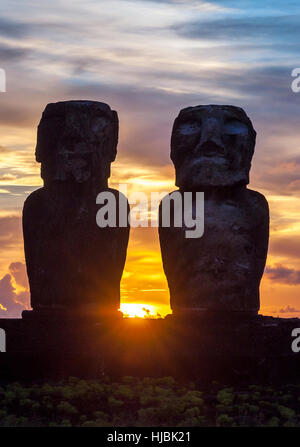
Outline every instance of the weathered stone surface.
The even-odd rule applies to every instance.
[[[300,353],[294,353],[291,346],[295,337],[291,336],[293,329],[300,327],[300,319],[287,319],[258,316],[243,318],[234,314],[221,319],[215,319],[215,315],[202,314],[198,318],[186,320],[180,317],[171,316],[165,319],[149,320],[121,319],[113,321],[67,320],[52,320],[0,319],[0,327],[6,329],[7,339],[7,352],[0,355],[0,380],[25,380],[60,379],[71,376],[99,379],[105,375],[118,378],[125,376],[172,376],[176,378],[211,383],[214,379],[225,384],[288,383],[298,380],[300,371]]]
[[[210,105],[204,106],[189,107],[181,110],[174,123],[171,141],[171,158],[174,164],[176,173],[176,186],[183,190],[189,191],[193,190],[202,191],[207,188],[245,185],[249,184],[249,172],[255,145],[256,133],[249,118],[241,108],[232,106]]]
[[[103,188],[107,186],[107,180],[110,176],[110,165],[115,159],[117,151],[118,135],[118,119],[117,112],[111,110],[107,104],[94,101],[67,101],[48,104],[45,109],[38,127],[36,153],[36,160],[41,163],[41,175],[46,186],[55,181],[71,181],[79,184],[88,182]]]
[[[126,199],[115,190],[107,188],[107,180],[110,175],[110,164],[115,159],[118,137],[118,114],[105,104],[92,101],[67,101],[47,105],[38,128],[36,158],[41,164],[41,174],[44,181],[44,187],[33,192],[25,202],[23,212],[23,227],[26,262],[31,294],[31,304],[34,311],[55,312],[61,314],[65,312],[80,313],[103,313],[117,311],[120,304],[120,282],[125,261],[130,227],[120,228],[98,228],[96,221],[96,214],[99,208],[96,204],[96,197],[102,191],[110,191],[115,195],[117,204]]]
[[[179,228],[172,226],[168,228],[160,226],[159,231],[164,270],[169,284],[171,305],[174,314],[202,311],[257,313],[259,306],[259,286],[266,260],[268,243],[269,221],[268,205],[264,195],[246,188],[249,181],[249,171],[255,143],[255,132],[249,119],[241,108],[230,106],[209,105],[205,106],[190,107],[181,111],[174,123],[171,146],[171,155],[176,171],[176,183],[182,196],[185,191],[194,191],[193,206],[195,208],[195,191],[204,191],[204,235],[197,239],[186,238],[186,227]]]

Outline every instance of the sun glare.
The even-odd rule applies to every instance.
[[[155,307],[151,305],[139,303],[122,303],[120,307],[121,312],[123,313],[124,317],[135,318],[135,317],[142,318],[148,318],[146,317],[156,318],[159,316],[156,311]]]

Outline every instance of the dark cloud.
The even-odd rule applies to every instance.
[[[75,85],[70,82],[65,84],[65,97],[70,98],[87,99],[89,98],[109,103],[111,107],[118,111],[120,122],[120,135],[118,151],[119,156],[126,158],[133,159],[137,162],[143,162],[145,166],[150,165],[163,165],[169,163],[169,150],[171,130],[173,122],[179,111],[182,106],[189,105],[191,100],[179,95],[173,95],[167,92],[153,88],[148,88],[136,87],[129,85],[120,86],[116,85],[106,85],[99,83],[87,84],[79,86]]]
[[[288,305],[287,304],[286,308],[282,308],[277,312],[282,313],[296,313],[300,312],[300,310],[295,308]]]
[[[282,136],[296,134],[298,130],[299,97],[290,90],[292,68],[274,63],[278,58],[278,51],[294,51],[298,44],[296,38],[285,40],[286,32],[294,32],[299,17],[290,15],[241,18],[236,15],[213,21],[192,22],[192,30],[198,27],[203,34],[213,33],[216,44],[212,47],[198,48],[193,44],[178,50],[178,58],[184,53],[184,63],[189,52],[191,61],[224,60],[224,68],[207,68],[199,63],[198,71],[193,65],[177,64],[173,57],[170,64],[147,63],[144,59],[151,61],[158,51],[152,45],[133,48],[120,41],[116,48],[105,42],[109,49],[109,56],[102,57],[101,47],[98,54],[83,51],[90,46],[85,39],[77,39],[80,32],[87,38],[85,23],[88,16],[80,16],[76,8],[70,16],[65,11],[54,21],[36,18],[34,22],[25,14],[24,31],[50,41],[61,40],[61,46],[68,44],[72,51],[53,52],[51,44],[47,53],[47,46],[31,48],[33,64],[29,64],[20,48],[3,48],[4,56],[11,57],[8,73],[8,92],[1,97],[0,122],[4,125],[19,127],[36,128],[45,105],[49,102],[68,99],[93,99],[107,102],[118,111],[120,118],[120,132],[119,157],[154,166],[169,163],[169,147],[172,124],[180,109],[192,105],[211,103],[231,103],[245,108],[258,131],[258,143],[262,139],[263,152],[258,145],[255,158],[253,176],[256,185],[271,192],[285,191],[288,195],[300,192],[297,172],[275,171],[269,165],[268,155],[272,152],[272,160],[279,168],[286,156],[282,148],[266,147],[265,140],[277,126]],[[256,29],[261,34],[264,28],[267,36],[276,31],[282,40],[275,45],[264,38],[255,41]],[[177,5],[197,5],[195,1],[159,0],[155,3],[173,3]],[[241,37],[238,41],[222,40],[222,46],[218,46],[221,36],[235,34],[239,31]],[[91,39],[97,38],[96,18],[93,16],[88,35]],[[250,50],[259,64],[252,68],[251,60],[247,63]],[[53,62],[54,66],[49,73],[38,69]],[[219,1],[210,3],[228,7],[233,2]],[[189,27],[190,23],[179,25],[178,32]],[[117,14],[113,26],[119,27]],[[144,27],[142,33],[155,32]],[[74,49],[71,44],[78,41],[78,48]],[[251,38],[251,42],[244,42],[244,36]],[[259,52],[263,47],[264,53],[265,60]],[[274,53],[268,55],[267,51],[273,48]],[[108,81],[110,72],[114,80]],[[134,26],[131,33],[138,32]],[[233,59],[238,65],[230,64]],[[109,33],[112,28],[106,24]],[[20,64],[16,68],[15,60]]]
[[[0,281],[0,318],[19,318],[23,310],[29,308],[30,295],[25,263],[19,262],[14,262],[9,265],[9,273],[5,274]]]
[[[76,30],[74,30],[74,22],[67,17],[66,19],[61,15],[60,17],[59,14],[57,19],[52,21],[41,18],[34,21],[30,19],[24,20],[14,20],[4,17],[0,18],[0,35],[7,38],[13,38],[13,39],[29,37],[33,35],[46,36],[50,33],[54,33],[55,37],[60,33],[62,37],[68,32],[76,32],[76,34],[82,34],[86,32],[86,28],[78,26]]]
[[[24,92],[21,93],[18,102],[16,96],[13,100],[7,93],[3,94],[3,98],[0,111],[0,119],[1,125],[13,126],[24,127],[32,127],[33,123],[38,121],[39,111],[41,114],[41,105],[36,104],[33,100],[31,104],[29,98],[29,93]],[[8,87],[9,85],[9,79],[8,81]]]
[[[19,247],[22,242],[22,233],[21,218],[16,216],[9,216],[5,217],[0,217],[0,250],[7,250],[11,248]]]
[[[6,274],[0,281],[0,318],[19,318],[23,310],[29,306],[29,291],[16,292],[16,288],[13,284],[12,277],[10,274]]]
[[[14,262],[10,264],[9,269],[10,274],[15,278],[16,283],[20,285],[26,289],[29,289],[28,277],[27,276],[26,266],[24,263],[20,262]]]
[[[236,18],[230,17],[226,17],[217,20],[203,21],[204,20],[186,22],[178,25],[173,25],[172,29],[176,31],[179,35],[189,38],[195,39],[216,40],[236,40],[236,41],[253,39],[258,40],[274,39],[281,41],[284,39],[289,39],[293,41],[300,37],[299,20],[299,14],[291,15],[259,16],[246,18],[240,17]]]
[[[9,185],[2,183],[0,185],[0,191],[1,209],[12,213],[19,212],[23,208],[23,204],[28,195],[34,190],[39,188],[35,186]],[[0,217],[0,248],[2,244],[1,238],[7,238],[6,229],[8,232],[13,231],[15,234],[16,225],[21,232],[21,223],[20,219],[15,217]],[[11,218],[13,222],[13,226],[7,225],[2,220],[6,221],[8,218],[8,223]],[[27,174],[23,172],[18,178],[26,178]],[[6,177],[5,181],[9,183],[12,179]],[[2,193],[1,189],[6,190]],[[16,242],[19,240],[16,236]],[[19,219],[17,221],[14,219]],[[4,233],[1,231],[4,230]]]
[[[168,163],[169,157],[169,147],[172,124],[180,109],[187,106],[208,103],[231,103],[244,107],[251,118],[260,123],[267,134],[269,123],[285,123],[283,129],[290,133],[297,132],[298,97],[290,90],[291,76],[291,69],[274,65],[255,69],[243,67],[218,70],[202,68],[197,72],[180,69],[180,66],[166,66],[154,65],[150,67],[141,67],[135,72],[136,82],[104,82],[100,73],[118,73],[122,80],[122,69],[127,74],[136,70],[120,57],[120,61],[103,59],[99,51],[99,59],[95,57],[73,56],[66,53],[55,55],[57,63],[60,59],[67,71],[63,78],[49,79],[47,75],[37,79],[37,73],[25,70],[20,80],[19,72],[8,77],[10,94],[3,95],[0,116],[1,123],[12,126],[36,128],[43,109],[47,103],[67,99],[93,99],[107,102],[120,113],[120,135],[119,154],[127,158],[155,165]],[[55,57],[49,53],[41,55],[41,61],[49,62]],[[99,81],[91,81],[90,75],[99,72]],[[130,129],[123,139],[123,128]],[[216,46],[209,54],[218,51]],[[203,57],[209,52],[205,49]],[[299,188],[296,183],[292,188]],[[263,167],[262,174],[267,171]]]
[[[281,8],[284,9],[287,5],[287,0],[276,0],[276,2],[270,1],[262,2],[259,0],[243,0],[242,6],[246,8],[251,8],[255,7],[255,10],[260,10],[266,11],[273,8],[275,5],[277,9]],[[212,0],[211,3],[221,6],[231,8],[241,8],[241,0]],[[290,8],[298,8],[299,4],[298,0],[288,0],[288,4]]]
[[[31,53],[31,50],[30,50],[26,48],[18,47],[14,47],[10,45],[8,45],[0,44],[0,62],[2,67],[4,63],[16,60],[18,60],[27,56]]]
[[[266,267],[265,271],[265,275],[271,280],[274,282],[290,285],[299,285],[300,283],[300,270],[297,270],[286,267],[280,264],[275,264],[275,266],[273,267]]]
[[[17,179],[17,177],[11,174],[7,173],[7,174],[0,175],[0,181],[4,182],[5,181],[9,182],[10,181]]]
[[[281,236],[279,237],[274,235],[270,240],[270,247],[269,252],[273,255],[278,255],[287,257],[291,257],[299,259],[300,257],[300,237],[295,235],[289,236]]]
[[[289,117],[289,123],[296,123],[297,109],[298,105],[297,96],[291,90],[290,86],[292,81],[291,74],[292,67],[271,66],[253,69],[245,67],[229,68],[218,70],[203,68],[198,72],[181,70],[177,67],[161,68],[154,66],[150,68],[140,69],[139,81],[134,84],[129,82],[120,84],[103,82],[100,76],[98,81],[92,81],[84,76],[93,73],[114,71],[116,67],[116,61],[104,61],[89,57],[84,64],[84,58],[66,56],[64,62],[71,70],[70,75],[62,79],[56,79],[54,84],[44,79],[45,89],[28,88],[30,73],[24,72],[24,80],[20,82],[19,78],[11,79],[11,88],[18,88],[14,96],[3,96],[3,106],[0,111],[0,119],[2,123],[12,125],[21,125],[30,127],[39,120],[42,109],[41,104],[61,99],[65,97],[85,97],[107,99],[106,102],[126,105],[128,114],[135,107],[139,107],[140,112],[137,118],[142,121],[143,115],[151,110],[154,115],[164,119],[164,109],[176,105],[177,110],[187,105],[192,105],[215,102],[220,103],[237,103],[237,96],[244,98],[238,102],[252,110],[265,120],[271,117],[278,116],[280,120]],[[118,72],[122,78],[121,61],[118,67]],[[76,73],[81,73],[82,77],[75,77]],[[156,112],[160,107],[160,114]]]
[[[275,154],[271,164],[267,158],[262,165],[256,167],[255,178],[255,183],[265,190],[267,190],[280,195],[297,195],[300,191],[300,156],[293,157],[287,156],[283,153]],[[264,168],[268,163],[268,169]]]
[[[143,0],[150,3],[161,4],[173,4],[178,5],[182,3],[183,3],[187,6],[190,4],[194,4],[194,2],[195,0],[160,0]]]
[[[26,24],[22,22],[16,21],[14,21],[3,17],[1,18],[0,19],[0,35],[7,37],[16,38],[24,37],[24,36],[28,34],[30,27]]]
[[[118,111],[120,119],[120,137],[119,152],[126,157],[144,160],[145,163],[164,164],[169,160],[169,147],[172,124],[180,109],[192,105],[212,103],[230,103],[244,107],[255,123],[259,122],[265,133],[269,132],[268,126],[274,126],[277,121],[281,125],[286,122],[286,127],[281,127],[282,131],[286,129],[289,134],[297,131],[298,127],[297,115],[298,107],[296,95],[292,93],[290,88],[291,78],[290,69],[275,66],[257,69],[231,68],[216,71],[211,69],[201,69],[200,73],[177,71],[172,68],[163,70],[158,67],[154,67],[150,70],[141,72],[141,77],[147,85],[152,83],[153,87],[126,84],[120,85],[111,83],[80,81],[70,78],[65,79],[64,83],[58,86],[55,96],[60,92],[65,99],[72,98],[86,99],[90,98],[106,102]],[[123,139],[123,128],[131,129]],[[180,92],[180,87],[187,88],[187,92]],[[169,89],[159,88],[164,85],[169,85]],[[222,92],[218,92],[218,86],[222,86]],[[236,100],[239,94],[243,100]],[[74,59],[75,66],[79,62]],[[189,93],[188,89],[195,92]]]

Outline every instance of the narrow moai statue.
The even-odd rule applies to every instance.
[[[255,145],[256,133],[250,120],[243,109],[234,106],[214,105],[202,105],[182,109],[174,123],[171,141],[171,157],[176,171],[176,184],[182,197],[185,192],[193,192],[193,208],[195,204],[195,192],[204,192],[204,234],[197,239],[186,237],[186,227],[163,227],[161,221],[161,205],[159,233],[163,264],[170,291],[171,307],[174,315],[203,315],[203,312],[227,313],[257,314],[260,305],[259,288],[266,261],[269,233],[269,216],[268,203],[263,195],[248,188],[250,167]]]
[[[106,104],[94,101],[67,101],[47,104],[38,127],[36,153],[36,160],[41,163],[41,175],[45,185],[31,194],[24,203],[23,216],[23,226],[25,255],[31,295],[31,303],[34,313],[44,314],[109,315],[117,314],[120,304],[120,282],[125,262],[129,235],[129,227],[101,228],[96,224],[96,214],[100,207],[96,203],[96,196],[103,191],[110,191],[115,195],[118,210],[119,200],[126,201],[125,208],[129,209],[127,199],[116,190],[108,188],[108,179],[110,175],[110,165],[116,158],[118,138],[118,115]]]

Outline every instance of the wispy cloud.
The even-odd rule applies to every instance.
[[[182,36],[197,39],[204,39],[212,41],[220,40],[223,41],[261,41],[268,42],[275,38],[276,41],[282,41],[284,39],[294,40],[300,33],[298,24],[300,16],[297,13],[288,15],[284,14],[279,15],[274,13],[272,16],[235,17],[230,17],[214,20],[205,21],[201,20],[188,22],[172,27],[172,28]]]

